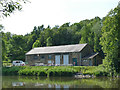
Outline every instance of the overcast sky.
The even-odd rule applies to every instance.
[[[118,4],[119,0],[28,0],[32,2],[30,3],[24,4],[23,7],[22,11],[17,11],[9,17],[3,19],[1,23],[2,23],[5,28],[5,32],[10,32],[14,34],[20,34],[24,35],[31,32],[33,30],[34,26],[40,26],[43,24],[46,28],[49,24],[52,27],[56,26],[54,25],[59,25],[59,26],[65,23],[70,22],[71,24],[76,22],[80,22],[81,20],[94,18],[94,17],[98,16],[101,18],[107,15],[107,14],[110,10],[115,8]]]

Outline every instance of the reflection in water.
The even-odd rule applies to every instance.
[[[12,82],[12,86],[25,86],[24,82]]]
[[[28,76],[30,77],[26,76],[27,77],[23,76],[3,76],[3,80],[2,84],[3,88],[56,88],[58,90],[58,88],[63,88],[69,90],[69,88],[120,88],[120,78],[108,78],[102,77],[102,78],[86,79],[76,79],[72,77],[52,77],[48,78],[44,77],[38,77]]]
[[[35,83],[35,86],[43,86],[44,84]]]
[[[56,90],[60,90],[61,87],[59,87],[61,86],[56,84],[54,88],[56,88]]]

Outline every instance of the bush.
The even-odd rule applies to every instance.
[[[18,75],[18,71],[24,69],[24,67],[18,66],[14,67],[2,67],[2,74],[5,75]]]
[[[108,73],[106,72],[104,66],[100,65],[101,66],[20,66],[8,67],[10,68],[6,67],[3,67],[3,74],[7,75],[12,74],[18,75],[33,76],[71,76],[79,72],[83,74],[86,74],[98,76],[107,76]]]

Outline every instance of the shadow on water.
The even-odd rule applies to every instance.
[[[26,76],[3,76],[2,80],[3,78],[3,80],[2,84],[3,88],[120,88],[120,78],[111,78],[103,77],[87,79],[76,79],[72,77],[52,77],[48,78],[44,77],[40,77]]]

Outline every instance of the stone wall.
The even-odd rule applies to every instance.
[[[45,54],[43,55],[27,55],[26,58],[26,63],[27,61],[29,65],[36,65],[34,64],[40,62],[41,63],[48,64],[48,61],[51,60],[53,62],[54,62],[55,65],[55,55],[60,55],[60,64],[63,64],[63,55],[65,54]],[[71,54],[72,55],[71,53],[67,53],[69,56],[69,63],[72,64],[72,59],[70,58],[72,58]],[[51,55],[52,58],[50,59],[47,57],[50,55]],[[37,58],[33,58],[36,56],[37,56]],[[45,58],[40,58],[43,57]]]
[[[81,54],[82,58],[89,55],[93,53],[93,51],[89,45],[88,45],[82,49]]]
[[[93,59],[84,59],[83,61],[82,59],[82,64],[80,65],[85,66],[93,66]],[[90,64],[91,61],[92,64]]]
[[[95,66],[99,66],[97,65],[102,64],[102,59],[98,54],[97,56],[93,58],[93,65]]]
[[[88,66],[90,62],[89,60],[87,61],[88,60],[84,61],[83,62],[82,58],[89,55],[93,53],[93,51],[89,45],[86,46],[86,48],[85,46],[81,52],[66,53],[51,54],[43,54],[39,55],[41,54],[35,55],[27,55],[26,58],[26,63],[27,61],[29,65],[35,65],[35,63],[40,62],[41,63],[48,64],[48,60],[52,60],[50,61],[54,62],[53,64],[55,64],[55,60],[55,55],[60,55],[60,64],[63,64],[63,55],[68,54],[69,56],[69,64],[73,64],[73,58],[76,58],[77,60],[77,65],[81,66],[82,65]],[[91,58],[92,65],[95,65],[95,58],[97,60],[97,65],[101,64],[102,62],[102,60],[99,56],[98,54],[96,57],[92,59]],[[51,59],[48,58],[49,55],[51,55]]]

